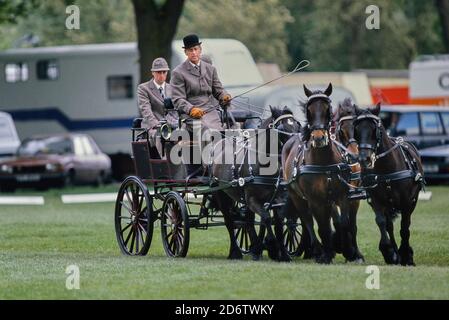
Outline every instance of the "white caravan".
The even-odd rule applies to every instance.
[[[0,53],[0,110],[11,114],[15,122],[20,138],[24,138],[36,134],[73,131],[86,133],[92,136],[102,150],[110,156],[114,164],[117,155],[130,154],[130,128],[132,121],[138,114],[136,90],[139,83],[137,43],[115,43],[49,47],[10,49]],[[249,51],[241,42],[230,39],[203,39],[203,53],[210,55],[224,85],[232,93],[239,92],[262,83],[262,78]],[[181,40],[172,42],[172,60],[170,65],[172,69],[185,59]]]
[[[411,63],[410,66],[410,104],[437,105],[449,105],[449,55],[432,55],[430,56],[421,56],[418,60]]]

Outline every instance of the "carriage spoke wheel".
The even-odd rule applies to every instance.
[[[149,194],[147,187],[138,177],[130,176],[125,179],[119,190],[116,202],[115,211],[115,228],[117,240],[122,253],[128,255],[146,255],[150,247],[153,233],[152,206],[152,199]]]
[[[174,257],[185,257],[187,254],[189,245],[190,231],[188,213],[185,201],[183,199],[177,192],[171,191],[167,193],[164,201],[161,214],[161,233],[163,245],[167,256]]]
[[[304,250],[302,239],[302,226],[299,219],[295,220],[291,219],[287,219],[284,224],[283,233],[283,239],[284,245],[287,250],[288,254],[293,257],[301,256]]]
[[[252,242],[251,239],[251,229],[255,228],[256,235],[262,242],[265,234],[265,227],[260,224],[260,219],[258,215],[256,219],[254,212],[248,211],[245,212],[243,218],[240,213],[240,220],[235,222],[234,234],[236,239],[237,244],[242,254],[249,254]],[[242,204],[238,203],[235,207],[236,213],[239,213],[243,206]]]

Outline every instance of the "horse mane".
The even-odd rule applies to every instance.
[[[268,126],[269,123],[283,115],[290,114],[294,115],[293,114],[293,112],[287,106],[283,107],[277,106],[272,106],[270,105],[271,116],[264,120],[261,125],[260,127],[263,128],[269,127]]]
[[[287,106],[283,107],[278,106],[274,107],[270,106],[270,108],[273,120],[274,119],[279,118],[280,116],[288,114],[292,114],[293,116],[293,112]]]
[[[341,117],[351,115],[355,116],[356,114],[356,109],[357,107],[353,102],[351,98],[345,98],[340,104],[339,102],[336,112],[335,111],[333,122],[337,122]]]

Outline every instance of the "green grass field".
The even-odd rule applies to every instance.
[[[373,213],[366,203],[362,204],[359,214],[359,246],[366,259],[365,265],[347,264],[339,254],[333,265],[323,266],[299,258],[290,263],[270,262],[265,252],[263,261],[253,262],[247,257],[242,261],[227,261],[228,237],[224,227],[192,231],[189,253],[185,259],[170,259],[165,256],[160,238],[160,228],[155,228],[152,246],[148,255],[144,257],[122,257],[116,241],[113,222],[113,203],[93,204],[61,204],[59,189],[43,193],[46,202],[45,206],[0,206],[0,299],[422,299],[449,299],[449,187],[431,187],[433,200],[420,202],[412,217],[411,242],[415,252],[416,267],[386,266],[378,249],[379,236]],[[380,269],[380,290],[366,290],[365,283],[368,276],[365,272],[367,265],[378,265]],[[76,264],[80,270],[80,290],[66,290],[66,266]],[[109,192],[118,190],[118,186],[109,186],[101,189],[75,188],[63,193]],[[39,193],[21,191],[18,195]],[[399,220],[394,226],[399,229]]]

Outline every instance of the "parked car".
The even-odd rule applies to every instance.
[[[13,156],[16,152],[20,144],[20,140],[18,136],[16,128],[11,116],[5,112],[0,112],[0,159],[7,157]]]
[[[111,162],[109,157],[101,151],[95,142],[89,135],[83,134],[60,134],[56,135],[35,136],[24,140],[18,149],[15,157],[9,160],[0,162],[0,189],[3,191],[13,191],[18,187],[31,186],[41,188],[47,188],[50,186],[65,186],[73,184],[101,184],[109,179],[111,172]]]
[[[449,107],[429,106],[406,105],[404,106],[382,106],[381,111],[381,116],[383,124],[391,136],[403,136],[406,140],[415,144],[420,149],[449,144]]]
[[[448,144],[440,146],[433,147],[420,150],[421,157],[423,162],[423,167],[426,179],[429,180],[449,180],[449,145]]]
[[[422,157],[422,159],[425,176],[428,180],[439,179],[449,179],[449,148],[449,107],[408,105],[402,106],[382,106],[380,117],[381,117],[384,126],[390,136],[402,136],[407,141],[411,142],[417,146]]]

